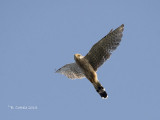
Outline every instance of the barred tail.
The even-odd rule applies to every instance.
[[[99,93],[102,98],[103,99],[107,99],[108,96],[106,92],[104,87],[99,83],[101,82],[95,82],[97,83],[93,83],[93,85],[98,93]]]

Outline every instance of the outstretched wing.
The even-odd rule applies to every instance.
[[[76,63],[70,63],[72,64],[67,64],[56,71],[56,73],[60,73],[65,75],[66,76],[71,79],[80,79],[85,77],[85,76],[82,71]]]
[[[95,44],[93,46],[85,57],[89,62],[91,64],[95,71],[97,71],[98,67],[100,67],[110,56],[113,50],[115,50],[120,43],[122,36],[122,34],[124,27],[123,23],[122,25],[113,31],[112,29],[104,38],[103,38]]]

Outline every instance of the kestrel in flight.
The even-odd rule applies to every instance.
[[[75,62],[73,63],[67,64],[56,71],[56,73],[60,73],[65,75],[66,76],[71,79],[80,79],[86,77],[93,85],[96,90],[100,95],[103,98],[107,98],[108,96],[105,90],[105,89],[100,83],[97,77],[97,73],[96,72],[99,67],[109,58],[112,53],[118,46],[119,45],[123,34],[122,33],[124,29],[124,25],[122,24],[121,26],[114,30],[111,30],[108,34],[95,44],[93,46],[87,54],[86,56],[82,56],[81,54],[75,54],[74,57]]]

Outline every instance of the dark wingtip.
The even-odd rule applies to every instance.
[[[121,25],[121,26],[117,28],[119,30],[123,32],[124,28],[124,24]]]
[[[54,71],[54,73],[58,73],[60,69],[57,70],[56,68]]]
[[[122,24],[121,27],[124,27],[124,24]]]

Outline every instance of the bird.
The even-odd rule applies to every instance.
[[[100,66],[108,59],[109,59],[112,53],[119,45],[123,36],[124,24],[122,24],[122,25],[115,29],[116,30],[111,29],[109,33],[96,43],[94,44],[88,53],[84,56],[83,57],[80,53],[74,54],[74,58],[75,62],[68,64],[65,65],[57,70],[56,69],[56,73],[60,73],[71,79],[78,79],[87,78],[93,85],[95,89],[103,99],[107,99],[108,97],[108,95],[104,88],[99,81],[97,75],[97,71]]]

